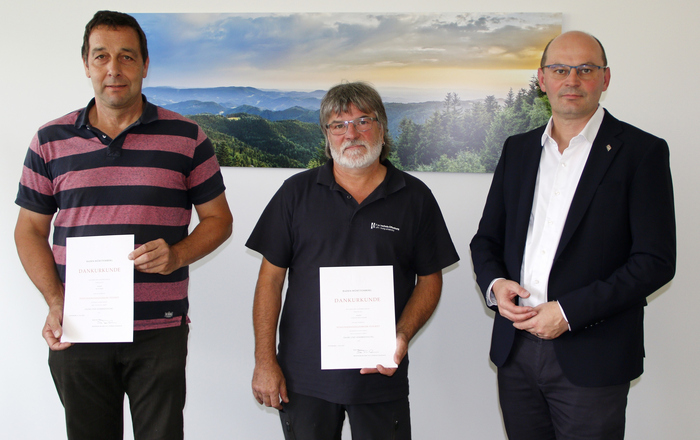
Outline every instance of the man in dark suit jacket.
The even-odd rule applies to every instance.
[[[507,139],[494,176],[477,233],[471,243],[472,258],[478,283],[490,308],[496,311],[490,357],[498,369],[499,397],[509,439],[623,439],[629,382],[643,373],[643,313],[646,297],[670,281],[675,273],[676,246],[674,206],[667,142],[620,121],[597,104],[610,82],[610,72],[603,47],[596,38],[581,32],[568,32],[552,40],[544,52],[537,79],[552,105],[552,117],[546,126]]]

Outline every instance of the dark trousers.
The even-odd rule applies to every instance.
[[[178,327],[134,332],[134,343],[75,344],[66,350],[49,352],[49,366],[60,398],[65,410],[68,440],[121,440],[123,436],[123,410],[125,393],[129,398],[135,440],[183,439],[183,410],[185,402],[185,367],[189,326],[184,324]]]
[[[280,411],[280,418],[286,440],[340,440],[346,411],[347,412],[353,440],[411,440],[410,413],[408,398],[401,399],[397,401],[368,404],[345,405],[332,403],[325,400],[289,392],[289,403],[284,404],[284,409]]]
[[[624,438],[625,416],[629,383],[606,387],[580,387],[573,384],[564,376],[557,360],[552,341],[542,340],[528,333],[519,331],[510,357],[504,366],[498,369],[499,399],[509,440],[615,440]]]

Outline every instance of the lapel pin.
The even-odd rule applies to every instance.
[[[611,151],[612,148],[611,145],[607,145],[606,147],[607,151]]]

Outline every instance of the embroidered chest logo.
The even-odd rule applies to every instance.
[[[174,316],[174,312],[170,311],[166,312],[165,311],[164,317],[170,319],[168,318],[172,318]]]
[[[393,226],[385,225],[372,222],[370,226],[370,229],[375,229],[392,232],[399,232],[400,228]]]

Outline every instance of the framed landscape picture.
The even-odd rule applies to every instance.
[[[396,167],[409,171],[464,172],[493,172],[506,136],[544,125],[550,116],[549,104],[537,87],[536,72],[545,44],[561,32],[561,13],[396,13],[198,14],[151,13],[134,14],[148,37],[150,65],[144,91],[149,101],[182,114],[198,122],[212,140],[221,166],[308,168],[324,163],[324,140],[319,123],[319,104],[326,90],[342,81],[367,81],[382,94],[389,120],[389,131],[394,143],[390,159]]]

